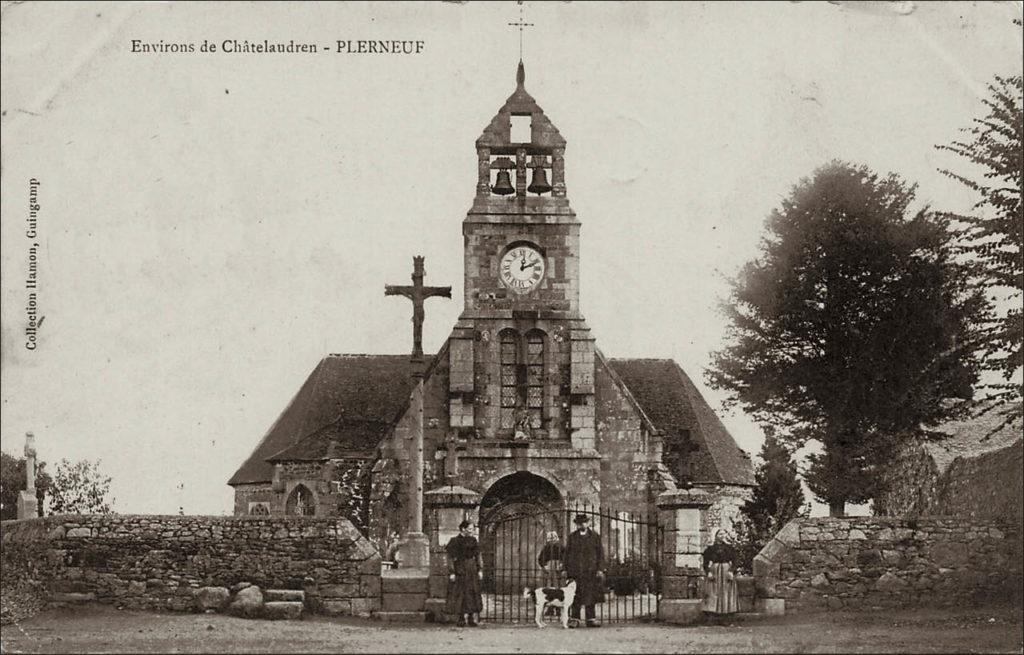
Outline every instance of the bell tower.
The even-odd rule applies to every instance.
[[[524,446],[594,448],[594,343],[579,307],[579,262],[580,226],[566,196],[564,172],[565,140],[525,88],[525,68],[520,60],[515,89],[476,141],[478,165],[474,201],[463,223],[464,247],[464,309],[450,339],[450,427],[472,438],[504,442],[523,442]]]

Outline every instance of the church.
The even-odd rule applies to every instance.
[[[708,515],[713,524],[728,527],[753,485],[752,465],[687,374],[671,359],[610,359],[598,348],[579,304],[580,222],[570,205],[565,184],[566,141],[525,88],[525,71],[520,61],[514,91],[476,140],[478,163],[475,198],[462,225],[464,244],[464,307],[441,350],[423,361],[424,490],[452,484],[480,494],[480,521],[517,509],[568,507],[571,502],[648,515],[659,492],[683,487],[701,488],[713,502]],[[234,514],[346,516],[385,553],[406,524],[411,435],[418,416],[409,403],[413,382],[409,355],[329,355],[324,357],[228,483],[235,490]]]

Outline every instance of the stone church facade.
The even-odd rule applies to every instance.
[[[477,140],[478,176],[473,204],[462,224],[464,241],[464,309],[438,354],[426,360],[424,408],[424,490],[452,484],[481,494],[480,518],[496,515],[511,506],[555,507],[578,501],[622,511],[651,513],[656,495],[681,485],[699,487],[712,497],[711,522],[727,526],[754,482],[750,457],[740,449],[686,373],[674,361],[662,359],[609,359],[599,350],[579,305],[580,223],[570,205],[564,181],[565,140],[525,89],[525,74],[520,63],[515,90]],[[408,461],[414,417],[409,408],[412,385],[408,355],[327,355],[228,483],[235,489],[235,514],[347,516],[385,551],[405,524]]]

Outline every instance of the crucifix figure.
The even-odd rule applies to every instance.
[[[422,337],[422,327],[425,316],[424,307],[424,299],[435,296],[451,298],[451,287],[432,287],[423,285],[424,271],[424,256],[414,256],[414,267],[412,277],[413,285],[385,285],[385,296],[400,295],[410,299],[413,304],[413,343],[412,362],[417,363],[423,362]]]
[[[411,299],[413,306],[413,350],[411,358],[414,383],[409,411],[413,415],[409,467],[409,503],[410,520],[405,534],[399,542],[398,556],[404,568],[424,569],[429,566],[429,542],[423,532],[423,470],[424,466],[423,447],[423,398],[424,394],[423,371],[422,329],[425,314],[423,304],[426,298],[437,296],[451,298],[451,287],[428,287],[423,285],[424,271],[424,257],[415,255],[411,286],[401,286],[385,285],[385,296],[398,295]]]

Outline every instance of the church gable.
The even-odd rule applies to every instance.
[[[664,459],[677,478],[686,478],[695,483],[754,485],[753,468],[749,455],[739,447],[713,410],[687,375],[674,360],[658,359],[611,359],[608,364],[617,373],[656,428],[664,432]]]
[[[308,460],[323,458],[334,453],[372,452],[381,438],[408,402],[411,385],[408,355],[330,355],[321,361],[252,453],[229,481],[229,485],[253,484],[271,482],[274,468],[267,458]]]

